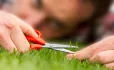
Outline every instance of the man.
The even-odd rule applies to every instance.
[[[91,40],[94,40],[94,33],[93,35],[94,27],[93,29],[94,24],[97,19],[105,14],[108,10],[111,0],[1,0],[1,4],[0,19],[0,43],[3,47],[7,49],[11,52],[15,49],[14,48],[20,52],[23,52],[29,50],[29,44],[25,37],[25,35],[30,35],[34,37],[38,37],[38,36],[34,31],[34,29],[38,29],[43,34],[43,38],[46,39],[51,39],[61,37],[66,37],[68,38],[69,34],[72,35],[70,38],[75,34],[71,34],[75,31],[77,35],[81,27],[82,29],[80,32],[87,29],[87,33],[85,35],[88,38],[84,38],[88,40],[89,37],[93,39]],[[80,33],[79,36],[82,35],[84,35],[83,33]],[[100,43],[101,44],[103,45],[105,43]],[[112,39],[114,39],[114,38],[109,37]],[[97,45],[99,48],[99,42],[98,45]],[[90,27],[89,29],[88,31],[88,27]],[[86,56],[86,55],[88,52],[84,55]],[[83,29],[84,27],[86,29]],[[85,33],[86,31],[83,32]],[[106,41],[107,43],[107,38]],[[89,41],[91,41],[90,39]],[[102,41],[104,42],[104,40]],[[83,54],[82,56],[84,56]],[[78,36],[77,37],[78,39]]]

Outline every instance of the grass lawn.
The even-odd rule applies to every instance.
[[[87,61],[84,61],[82,62],[75,59],[73,60],[69,60],[65,57],[66,55],[65,53],[57,51],[54,51],[50,49],[43,49],[39,51],[31,51],[24,54],[15,53],[11,54],[6,51],[7,50],[0,49],[0,70],[108,70],[105,67],[99,64],[91,64]]]

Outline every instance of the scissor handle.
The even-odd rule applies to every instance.
[[[45,45],[46,42],[44,42],[46,41],[41,38],[42,36],[42,34],[37,30],[34,31],[38,34],[38,37],[34,38],[31,36],[26,36],[27,40],[30,42],[37,44]]]
[[[35,31],[38,35],[38,37],[34,38],[31,36],[26,36],[26,39],[30,42],[34,43],[35,44],[31,44],[30,47],[31,49],[35,49],[38,50],[44,45],[45,45],[46,42],[44,42],[46,41],[41,38],[42,37],[42,33],[41,35],[40,31],[36,30]]]
[[[27,40],[30,42],[37,44],[45,45],[46,42],[41,38],[34,38],[30,36],[26,36]]]
[[[39,38],[42,38],[42,35],[40,31],[36,30],[35,31],[38,35]]]
[[[37,44],[31,44],[30,47],[31,50],[40,50],[41,49],[43,45]]]

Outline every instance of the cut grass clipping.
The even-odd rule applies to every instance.
[[[3,49],[0,49],[0,70],[108,70],[103,66],[102,66],[99,64],[91,64],[87,61],[84,61],[82,62],[75,59],[73,60],[69,60],[66,58],[66,54],[62,52],[56,51],[49,49],[42,49],[39,51],[31,51],[23,54],[17,53],[16,52],[12,54]]]

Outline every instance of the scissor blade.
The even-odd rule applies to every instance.
[[[77,46],[73,46],[60,44],[55,44],[51,43],[47,43],[42,47],[45,48],[79,48]]]
[[[52,49],[63,52],[67,53],[74,54],[75,52],[65,49],[56,48],[52,48]]]

